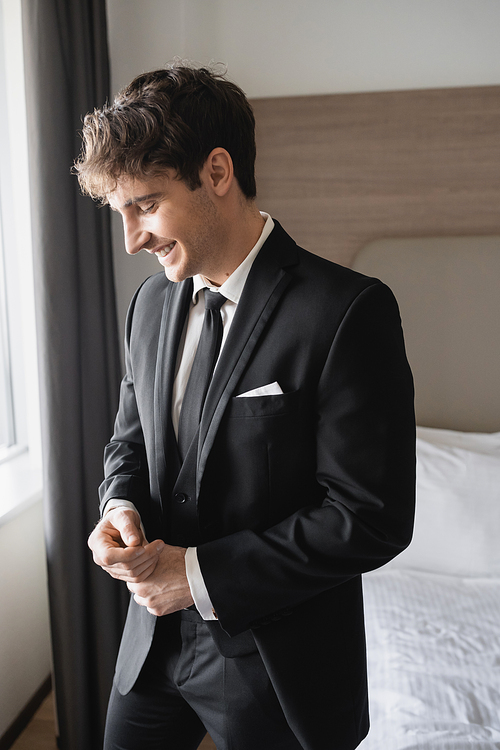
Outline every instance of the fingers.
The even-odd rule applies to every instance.
[[[142,545],[145,541],[141,528],[140,522],[140,518],[137,512],[129,508],[119,506],[110,510],[106,515],[104,519],[111,523],[118,532],[125,546],[130,547]]]
[[[94,562],[115,578],[126,581],[139,582],[144,580],[152,573],[156,566],[160,552],[165,546],[162,540],[157,540],[149,544],[146,543],[141,531],[137,526],[138,515],[133,511],[127,509],[125,513],[129,518],[124,517],[123,512],[115,513],[118,509],[114,509],[102,519],[89,537],[88,544],[93,553]],[[123,538],[123,533],[129,540],[131,535],[126,532],[134,529],[135,535],[142,540],[142,545],[127,546]]]
[[[137,558],[130,561],[124,560],[116,560],[113,562],[102,562],[101,567],[113,577],[127,582],[138,583],[144,581],[154,570],[157,564],[159,555],[157,549],[159,548],[154,548],[150,554],[146,551]],[[136,548],[128,548],[128,550],[132,549],[136,550]],[[124,553],[127,550],[119,550]],[[108,561],[113,558],[107,557]]]
[[[134,577],[141,575],[144,570],[152,563],[156,564],[161,551],[165,546],[161,539],[141,547],[125,547],[127,548],[105,546],[100,549],[96,562],[104,568],[114,570],[123,577],[123,575],[130,575]],[[94,552],[94,560],[97,555]]]
[[[128,582],[127,586],[134,595],[136,603],[148,609],[151,614],[161,616],[191,606],[193,601],[185,570],[185,549],[165,545],[154,570],[143,582]]]
[[[105,553],[108,548],[120,548],[132,547],[139,548],[140,544],[129,544],[126,542],[138,540],[141,543],[145,542],[144,538],[140,529],[140,522],[138,514],[131,509],[117,508],[111,510],[97,525],[89,537],[88,544],[94,553],[94,559],[99,565],[101,553]]]

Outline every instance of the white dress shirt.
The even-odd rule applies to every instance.
[[[178,432],[179,418],[183,399],[202,329],[205,311],[204,296],[200,292],[205,288],[221,293],[226,299],[221,308],[221,314],[223,326],[223,336],[221,346],[221,352],[225,343],[235,312],[252,265],[258,253],[274,227],[274,222],[268,214],[260,212],[265,221],[263,229],[258,241],[240,265],[220,287],[212,287],[206,279],[200,275],[193,277],[193,299],[179,347],[172,397],[172,419],[176,437]],[[185,561],[188,582],[195,605],[203,619],[213,621],[216,617],[203,578],[198,561],[196,547],[189,547],[186,552]],[[114,507],[125,506],[137,510],[132,502],[117,498],[110,500],[106,506],[106,513]]]

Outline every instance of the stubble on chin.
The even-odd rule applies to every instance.
[[[164,266],[165,275],[171,282],[178,283],[199,274],[209,279],[220,277],[225,258],[224,248],[227,244],[227,230],[216,207],[208,195],[206,189],[202,187],[193,193],[191,203],[193,219],[192,223],[183,234],[182,242],[172,251],[179,253],[178,261],[170,266]]]

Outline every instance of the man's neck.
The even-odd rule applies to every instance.
[[[223,273],[219,273],[215,279],[207,278],[211,286],[221,286],[244,260],[258,241],[263,229],[265,222],[254,201],[246,201],[240,204],[238,211],[233,212],[227,221],[226,245],[227,251],[225,256],[227,260]]]

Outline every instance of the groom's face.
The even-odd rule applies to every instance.
[[[178,180],[174,171],[167,169],[159,176],[139,179],[127,176],[120,177],[116,189],[107,197],[112,208],[120,213],[123,221],[126,251],[132,255],[144,250],[156,256],[166,275],[171,281],[178,282],[200,273],[216,284],[222,283],[226,277],[222,271],[224,264],[224,225],[216,205],[204,179],[203,170],[200,174],[202,186],[191,191],[182,180]]]

